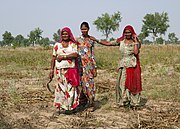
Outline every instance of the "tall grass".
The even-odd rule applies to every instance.
[[[50,60],[51,56],[51,52],[50,50],[46,50],[39,48],[40,49],[30,48],[19,48],[17,49],[1,49],[0,52],[0,65],[3,66],[15,65],[15,67],[20,67],[24,68],[29,67],[44,67],[48,66],[50,62],[47,61]]]
[[[116,69],[119,59],[119,55],[120,53],[118,49],[118,47],[97,47],[95,50],[95,55],[97,63],[98,68],[101,69],[105,69],[112,70]]]
[[[140,53],[141,66],[142,70],[143,94],[147,97],[153,99],[162,99],[180,101],[180,95],[178,92],[180,88],[180,46],[176,45],[156,45],[158,46],[150,45],[142,45]],[[39,78],[45,75],[45,71],[43,70],[50,68],[50,63],[51,59],[52,49],[46,50],[42,48],[22,48],[12,49],[0,48],[0,80],[9,79],[16,79],[31,78],[31,77],[35,78]],[[97,62],[98,69],[104,69],[114,74],[114,78],[117,75],[115,71],[119,60],[119,52],[118,47],[106,47],[95,47],[95,54]]]

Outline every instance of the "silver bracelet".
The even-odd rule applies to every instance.
[[[134,43],[134,45],[138,45],[140,43]]]

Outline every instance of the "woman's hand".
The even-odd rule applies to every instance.
[[[135,48],[134,46],[134,51],[133,51],[136,56],[139,52],[138,44],[139,45],[137,34],[136,36],[134,33],[133,37],[134,43]]]
[[[59,63],[60,62],[64,59],[64,57],[59,55],[59,56],[56,57],[56,59]]]
[[[116,69],[117,74],[118,73],[120,68],[118,66]]]
[[[94,78],[95,77],[97,76],[97,69],[95,67],[92,72],[94,73],[92,73]]]
[[[135,33],[133,36],[132,34],[132,38],[136,43],[137,41],[137,37],[138,37]]]
[[[54,70],[51,69],[51,70],[49,74],[49,78],[52,80],[54,76]]]

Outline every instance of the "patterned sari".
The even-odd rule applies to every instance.
[[[79,104],[80,87],[76,85],[72,85],[74,84],[69,78],[71,73],[68,73],[75,70],[77,70],[77,66],[76,65],[75,60],[64,60],[60,62],[56,61],[56,81],[57,79],[55,93],[54,105],[58,108],[66,110],[72,110],[76,108]],[[70,41],[69,44],[68,48],[63,48],[61,43],[56,43],[53,50],[53,54],[54,56],[63,55],[68,55],[68,54],[76,52],[77,54],[77,45],[74,43]],[[79,79],[78,77],[77,79]]]
[[[78,51],[80,56],[79,57],[79,65],[81,78],[81,82],[82,90],[85,96],[89,99],[95,98],[96,88],[95,90],[94,77],[93,72],[96,68],[96,61],[94,57],[93,46],[94,46],[94,42],[91,40],[90,39],[85,41],[84,37],[82,36],[81,36],[77,38],[78,46]]]

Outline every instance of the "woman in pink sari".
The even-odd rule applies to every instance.
[[[105,44],[108,46],[121,46],[119,47],[120,53],[120,60],[117,68],[118,76],[116,88],[116,102],[117,102],[119,106],[127,105],[134,106],[138,106],[140,102],[140,94],[142,90],[141,77],[141,72],[139,54],[139,50],[141,46],[141,44],[132,26],[129,25],[124,28],[122,36],[115,41],[117,42],[112,42],[100,41],[96,39],[93,40],[97,40],[95,41]]]
[[[56,83],[55,95],[54,104],[58,109],[69,110],[74,110],[79,104],[79,96],[80,92],[79,88],[80,78],[78,72],[77,64],[76,59],[78,56],[77,48],[77,44],[74,38],[70,29],[66,27],[62,29],[60,33],[61,39],[59,42],[55,43],[53,50],[52,58],[51,63],[51,70],[49,75],[50,79],[52,79],[55,72],[57,82]]]

